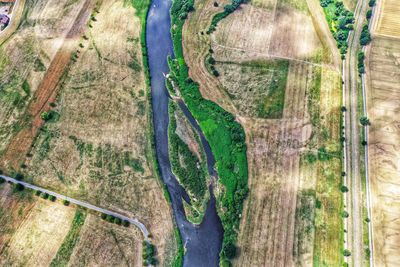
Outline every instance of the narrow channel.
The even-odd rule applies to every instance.
[[[167,61],[169,55],[173,57],[173,46],[170,31],[171,24],[169,11],[173,0],[154,0],[148,14],[146,30],[146,42],[148,51],[149,63],[151,78],[151,87],[156,154],[159,166],[161,176],[166,185],[171,196],[172,208],[176,222],[182,237],[182,241],[185,247],[184,266],[205,266],[210,267],[219,265],[219,254],[222,245],[223,231],[221,222],[216,211],[216,203],[215,198],[211,191],[211,198],[208,204],[203,221],[200,225],[196,226],[187,221],[183,207],[182,198],[187,199],[187,195],[184,189],[178,182],[172,173],[168,153],[168,125],[169,121],[168,110],[168,103],[170,100],[165,84],[165,79],[164,74],[169,72]],[[217,176],[214,170],[214,165],[215,161],[210,148],[199,126],[183,102],[179,102],[179,105],[190,122],[200,134],[202,144],[206,153],[209,173],[213,176]]]

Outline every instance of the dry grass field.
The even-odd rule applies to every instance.
[[[249,170],[249,196],[245,203],[238,242],[239,256],[234,261],[234,266],[311,266],[341,266],[343,258],[341,253],[343,244],[342,235],[342,194],[339,189],[340,185],[339,128],[341,89],[340,74],[337,67],[337,51],[330,51],[330,40],[325,33],[329,32],[324,17],[310,17],[309,8],[314,8],[314,1],[256,1],[242,6],[230,16],[220,22],[215,32],[209,36],[203,34],[207,28],[211,10],[218,12],[217,8],[212,7],[213,1],[196,1],[195,11],[185,25],[183,36],[185,59],[189,66],[192,78],[199,82],[202,94],[235,114],[246,130]],[[209,72],[206,57],[210,57],[210,46],[219,76],[215,77]],[[261,112],[260,107],[277,112]]]
[[[87,20],[91,3],[89,0],[79,1],[64,0],[49,2],[45,1],[27,2],[25,6],[25,14],[22,18],[20,27],[0,48],[0,66],[1,94],[0,98],[1,104],[0,120],[2,127],[0,148],[1,164],[10,168],[18,169],[30,147],[42,123],[40,116],[41,112],[48,109],[48,104],[55,98],[57,86],[70,60],[71,54],[77,45],[80,32]]]
[[[21,26],[0,48],[0,148],[1,166],[3,170],[21,169],[26,175],[26,180],[61,193],[136,217],[148,227],[158,252],[157,257],[161,264],[173,257],[176,247],[170,210],[155,172],[152,159],[150,108],[145,81],[140,40],[141,24],[130,1],[118,0],[103,1],[85,0],[39,1],[27,2]],[[138,264],[141,259],[137,254],[141,247],[141,242],[126,240],[116,231],[117,238],[125,245],[133,243],[136,249],[131,252],[123,251],[130,261],[125,265]],[[100,243],[101,239],[88,231],[84,235],[97,240],[82,240],[84,247],[93,246],[110,250],[109,255],[114,254],[116,248]],[[89,265],[102,264],[101,259],[83,250],[81,256]],[[104,265],[122,265],[124,258],[118,255],[104,258]],[[44,111],[51,115],[47,123],[41,118]],[[138,238],[136,234],[127,236]]]
[[[46,200],[38,199],[37,201],[13,235],[1,253],[0,262],[1,266],[49,266],[58,249],[63,241],[69,230],[74,213],[74,208],[66,207],[60,203],[54,203]]]
[[[398,0],[383,0],[380,4],[380,9],[381,14],[379,16],[378,25],[376,31],[377,34],[380,35],[391,36],[400,38],[400,6]]]
[[[399,223],[400,217],[400,201],[399,197],[400,191],[400,152],[400,137],[398,115],[400,108],[400,40],[387,37],[375,37],[369,50],[368,70],[367,74],[368,80],[368,114],[371,124],[369,131],[369,159],[370,181],[372,197],[372,212],[374,252],[375,266],[397,266],[400,260],[400,227]],[[378,33],[382,32],[382,28],[378,28]],[[388,16],[384,11],[383,17]],[[391,14],[395,18],[397,15]]]
[[[12,187],[8,184],[2,184],[0,187],[0,253],[2,253],[6,247],[15,232],[18,228],[23,222],[25,218],[35,204],[35,200],[29,196],[32,196],[29,194],[12,194]]]
[[[140,232],[134,227],[127,228],[99,220],[99,217],[94,215],[89,214],[86,219],[81,231],[79,240],[74,249],[69,262],[68,266],[142,266],[142,259],[141,255],[142,251],[142,237]]]
[[[140,21],[135,15],[135,10],[128,4],[121,0],[103,1],[95,13],[85,34],[87,38],[80,38],[78,58],[70,67],[60,86],[53,111],[53,118],[43,126],[30,152],[27,162],[27,171],[33,182],[66,194],[113,210],[127,212],[129,216],[135,216],[149,228],[161,257],[167,253],[165,250],[173,229],[170,212],[153,168],[150,141],[150,108],[143,70],[140,40]]]

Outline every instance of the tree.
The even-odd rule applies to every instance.
[[[349,191],[347,187],[344,185],[342,185],[340,189],[341,191],[341,192],[345,193]]]
[[[125,227],[129,227],[130,226],[130,222],[126,220],[123,220],[122,225]]]
[[[115,223],[119,225],[123,224],[122,223],[122,220],[119,218],[115,218]]]
[[[48,112],[45,111],[41,113],[41,119],[45,121],[48,121],[50,118],[49,112]]]
[[[14,177],[15,179],[20,181],[24,179],[24,176],[22,174],[18,173],[16,173]]]
[[[105,220],[107,219],[107,215],[104,213],[102,213],[101,216],[102,219]]]
[[[371,7],[375,6],[376,2],[376,0],[370,0],[369,3],[370,8]]]
[[[39,190],[38,189],[35,193],[36,196],[40,196],[42,192]]]
[[[349,257],[351,254],[351,252],[347,249],[346,248],[343,252],[343,254],[345,257]]]
[[[364,146],[366,146],[368,144],[366,140],[364,140],[360,143]]]
[[[115,219],[115,217],[111,215],[107,215],[107,219],[105,219],[109,222],[114,223]]]
[[[15,185],[15,190],[18,191],[23,191],[25,187],[23,187],[25,186],[19,183],[18,183],[16,184]]]
[[[372,10],[368,10],[366,16],[367,19],[369,20],[372,16]]]
[[[343,219],[344,218],[348,218],[349,217],[349,213],[347,211],[343,211],[342,214]]]
[[[49,198],[49,194],[47,193],[42,193],[41,197],[44,199],[48,199]]]
[[[55,202],[56,201],[56,197],[52,195],[49,196],[50,201]]]
[[[236,246],[233,243],[229,243],[225,245],[224,249],[224,253],[227,258],[230,259],[234,258],[236,256],[237,250]]]
[[[69,206],[70,204],[71,203],[67,200],[64,200],[63,203],[65,206]]]
[[[370,122],[368,118],[364,116],[360,118],[360,121],[361,125],[365,126],[370,125]]]

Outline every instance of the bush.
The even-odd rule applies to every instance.
[[[343,211],[342,214],[343,219],[344,218],[348,218],[349,217],[349,213],[347,211]]]
[[[372,16],[372,10],[368,10],[366,16],[367,19],[369,20]]]
[[[376,5],[376,0],[370,0],[369,3],[369,7],[372,7]]]
[[[361,125],[365,126],[370,125],[370,122],[368,118],[364,116],[360,118],[360,121]]]
[[[360,39],[360,43],[363,47],[364,46],[370,43],[372,39],[369,31],[368,25],[364,25],[363,29],[361,33]]]
[[[220,5],[216,2],[215,1],[213,5],[215,6],[213,7],[218,7]]]
[[[349,189],[344,185],[342,185],[340,189],[341,191],[341,192],[345,193],[349,191]]]
[[[126,220],[124,220],[123,219],[122,224],[124,227],[129,227],[130,226],[130,222]]]
[[[368,144],[366,140],[364,140],[360,143],[364,146],[366,146]]]
[[[122,220],[119,218],[115,218],[115,223],[119,225],[123,224],[122,223]]]
[[[69,206],[70,204],[71,203],[67,200],[64,200],[63,203],[65,206]]]
[[[106,220],[107,219],[107,215],[105,213],[101,213],[101,219]]]
[[[16,180],[20,181],[24,179],[24,176],[21,174],[20,173],[16,173],[14,177]]]
[[[35,193],[36,196],[39,196],[43,193],[39,190],[37,190]]]
[[[19,183],[18,183],[14,185],[14,189],[17,191],[23,191],[25,187],[23,187],[25,186]]]
[[[347,257],[351,256],[351,252],[347,249],[346,248],[343,252],[343,254],[346,258]]]
[[[111,215],[107,215],[106,220],[109,222],[114,223],[115,219],[115,217]]]
[[[49,198],[49,194],[47,193],[42,193],[41,197],[44,199],[48,199]]]
[[[55,202],[56,201],[56,197],[52,195],[50,195],[49,198],[50,201]]]

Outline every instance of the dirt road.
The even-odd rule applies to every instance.
[[[368,6],[366,0],[360,0],[354,14],[356,21],[354,27],[354,31],[351,32],[349,38],[349,49],[345,63],[344,69],[345,97],[345,106],[347,107],[346,118],[345,133],[348,144],[345,151],[347,158],[347,167],[350,184],[351,202],[351,207],[346,207],[350,213],[349,219],[351,223],[349,236],[350,236],[349,246],[351,249],[352,256],[351,257],[352,265],[357,267],[363,265],[363,220],[362,209],[363,205],[362,200],[362,187],[360,171],[360,153],[359,149],[360,143],[358,115],[358,81],[357,58],[358,49],[360,48],[359,41],[365,18]]]
[[[7,176],[0,175],[0,178],[12,183],[16,184],[20,184],[27,188],[40,191],[56,197],[56,198],[69,201],[69,202],[86,208],[92,210],[109,215],[111,215],[122,220],[125,220],[138,227],[142,232],[145,239],[149,239],[149,232],[144,224],[140,222],[134,218],[130,218],[121,214],[89,204],[89,203],[74,199],[69,197],[34,185],[21,181],[15,179]]]

